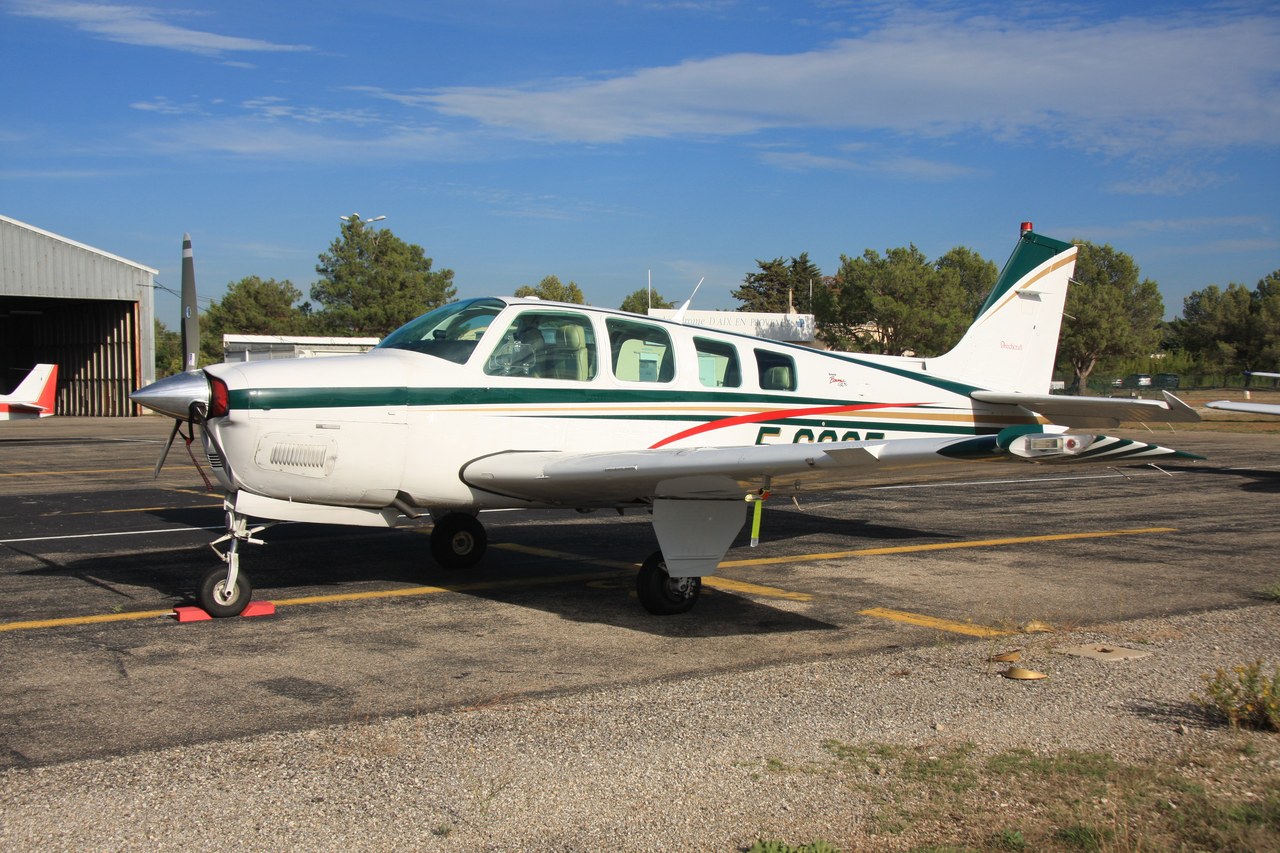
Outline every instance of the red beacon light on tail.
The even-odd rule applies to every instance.
[[[1020,234],[1024,234],[1033,230],[1033,223],[1030,221],[1022,221],[1020,227]]]

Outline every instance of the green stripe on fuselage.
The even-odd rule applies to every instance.
[[[808,396],[713,391],[699,392],[678,391],[663,387],[650,390],[624,390],[601,388],[498,388],[467,387],[455,388],[350,387],[346,388],[287,388],[234,390],[228,395],[232,409],[267,410],[272,409],[338,408],[400,406],[421,407],[449,406],[556,405],[625,404],[636,405],[705,404],[712,405],[737,404],[761,404],[789,409],[827,406],[894,405],[879,402]]]

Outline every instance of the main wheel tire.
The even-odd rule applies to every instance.
[[[450,513],[436,521],[430,537],[430,546],[433,557],[442,566],[452,569],[463,569],[472,567],[482,558],[487,547],[487,535],[482,524],[473,516],[463,513]]]
[[[701,577],[672,578],[668,575],[663,554],[659,551],[649,556],[644,562],[637,577],[637,594],[641,604],[649,612],[656,615],[673,615],[687,612],[694,606],[701,592]]]
[[[242,571],[237,573],[237,580],[234,589],[228,590],[226,583],[228,571],[225,567],[215,567],[204,574],[200,580],[197,590],[197,604],[212,616],[218,618],[233,617],[241,614],[250,601],[252,593],[252,585],[247,575]]]

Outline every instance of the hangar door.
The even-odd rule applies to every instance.
[[[128,399],[128,394],[139,386],[138,304],[132,301],[40,298],[0,296],[0,390],[12,390],[35,363],[54,363],[59,365],[56,414],[83,416],[122,416],[136,414],[136,408]]]

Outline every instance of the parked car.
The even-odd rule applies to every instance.
[[[1168,389],[1175,389],[1179,388],[1180,378],[1178,374],[1170,373],[1159,373],[1154,376],[1151,383],[1153,387]]]
[[[1147,374],[1130,374],[1124,378],[1121,387],[1128,388],[1133,388],[1148,387],[1152,386],[1152,377]]]

